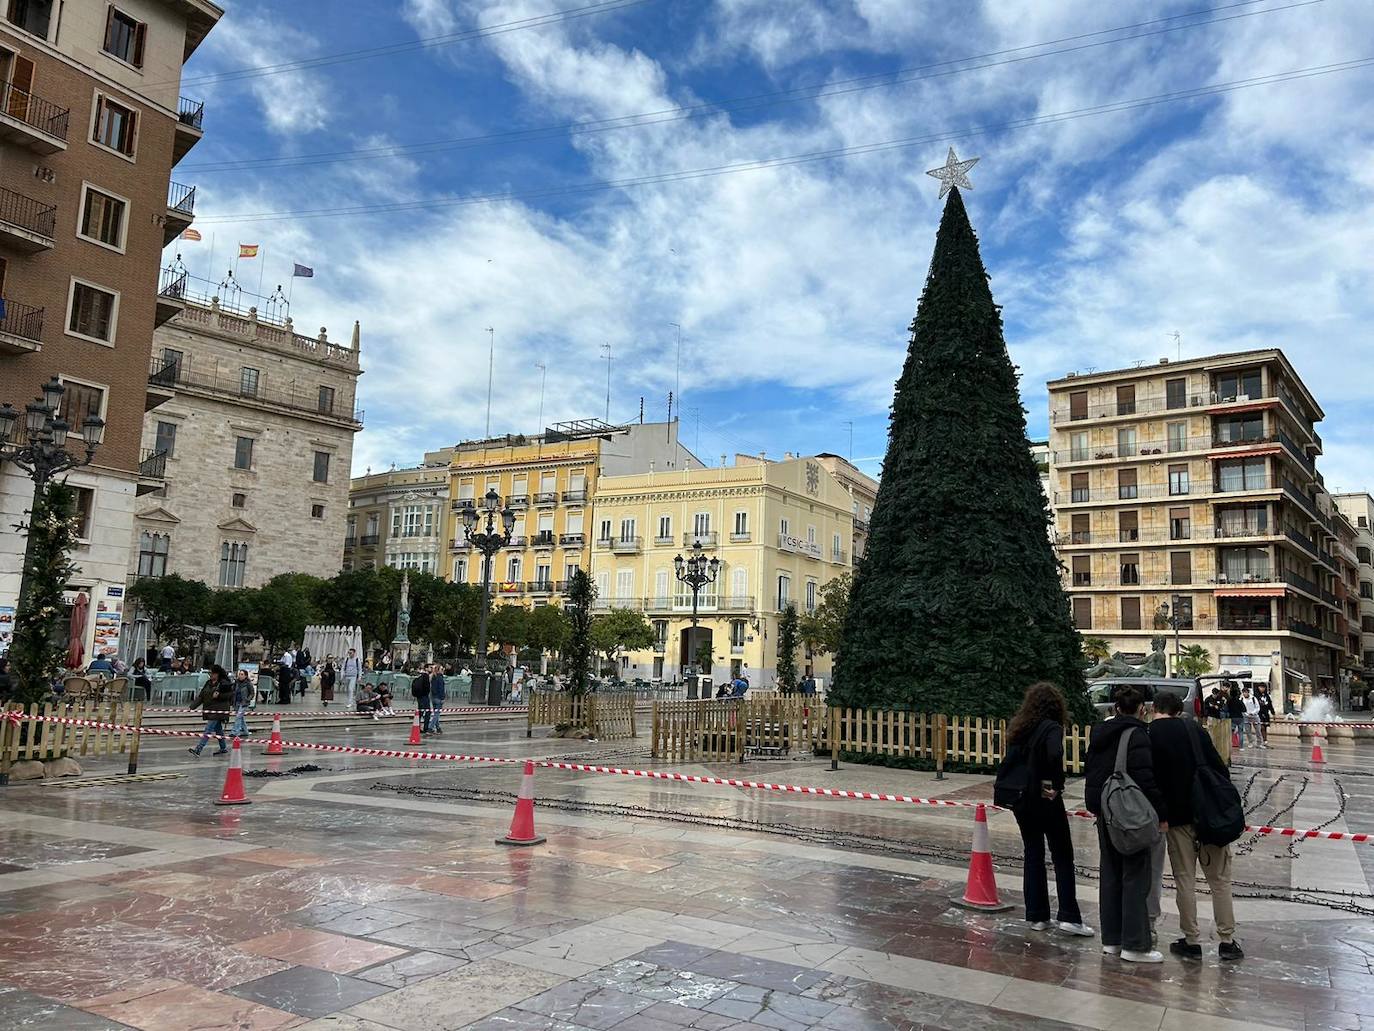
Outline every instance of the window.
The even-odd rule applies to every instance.
[[[620,540],[624,542],[632,542],[636,536],[636,520],[632,518],[627,518],[621,520],[620,529]]]
[[[616,576],[616,598],[619,602],[626,603],[630,602],[634,596],[634,570],[618,570]]]
[[[82,541],[89,541],[91,534],[95,491],[91,488],[73,486],[72,490],[74,495],[75,515],[77,527],[76,537]]]
[[[1070,478],[1071,492],[1071,502],[1085,502],[1090,500],[1089,477],[1088,473],[1073,473]]]
[[[568,534],[582,535],[583,530],[584,515],[582,509],[567,512],[565,519],[565,527]]]
[[[748,570],[743,567],[736,567],[731,571],[729,584],[730,588],[730,596],[737,605],[747,601],[752,609],[752,600],[748,595],[749,590],[748,581]]]
[[[1232,401],[1244,398],[1255,398],[1263,396],[1260,369],[1252,369],[1243,371],[1218,374],[1216,378],[1216,391],[1220,401]]]
[[[1139,513],[1135,511],[1123,511],[1118,514],[1118,538],[1120,542],[1134,542],[1139,540]]]
[[[77,233],[86,239],[100,243],[120,251],[124,249],[127,201],[104,192],[86,184],[83,188],[80,222]]]
[[[1369,599],[1374,598],[1374,585],[1369,581],[1361,581],[1359,587],[1359,596],[1363,599]]]
[[[68,333],[105,343],[113,343],[118,307],[118,294],[78,280],[73,279],[69,302]]]
[[[535,582],[546,590],[551,588],[552,582],[552,568],[550,564],[545,563],[541,563],[536,566],[535,577]]]
[[[1181,465],[1172,465],[1168,467],[1168,491],[1171,496],[1187,495],[1190,491],[1189,468],[1185,463]]]
[[[182,368],[184,364],[184,352],[171,348],[164,347],[162,350],[163,361],[171,366],[175,369],[174,378],[179,379]]]
[[[807,543],[814,546],[816,542],[816,527],[808,524],[807,531]]]
[[[318,397],[317,410],[322,413],[332,413],[334,409],[335,399],[335,389],[329,386],[321,385],[318,391]]]
[[[330,456],[329,452],[315,451],[313,458],[313,481],[319,483],[328,483],[329,479]]]
[[[132,109],[103,95],[97,95],[91,141],[130,157],[134,156],[137,131],[137,113]]]
[[[748,525],[748,515],[747,511],[738,511],[734,513],[734,524],[733,535],[737,537],[742,537],[747,536],[749,532]]]
[[[219,579],[219,587],[244,587],[245,574],[248,546],[246,542],[222,542],[221,549]]]
[[[1134,414],[1136,410],[1136,397],[1134,385],[1117,386],[1116,393],[1117,402],[1116,407],[1116,414],[1120,416]]]
[[[667,515],[660,515],[658,525],[658,539],[663,540],[669,540],[672,536],[671,517]]]
[[[1092,630],[1092,597],[1074,597],[1072,601],[1072,617],[1075,628],[1081,630]]]
[[[1172,585],[1188,585],[1192,583],[1191,570],[1191,552],[1170,552],[1170,580]]]
[[[10,22],[28,32],[46,39],[48,35],[52,12],[53,0],[9,0],[7,17]]]
[[[138,577],[161,577],[165,575],[169,544],[168,535],[159,534],[143,531],[140,536],[140,544],[137,571]]]
[[[453,570],[453,578],[454,582],[463,583],[467,581],[468,565],[468,560],[466,556],[461,556],[455,559]]]
[[[1072,559],[1072,580],[1073,586],[1090,586],[1092,582],[1091,565],[1091,557],[1083,555],[1075,555]]]
[[[240,385],[240,394],[244,397],[258,397],[260,374],[259,369],[244,366],[241,370]]]
[[[743,620],[730,620],[730,644],[732,648],[742,648],[745,643],[747,623]],[[666,623],[665,621],[663,636],[666,637]]]
[[[1089,435],[1087,431],[1075,431],[1070,434],[1070,461],[1083,461],[1091,458],[1089,447]]]
[[[156,424],[154,451],[165,453],[168,458],[174,458],[177,427],[175,423],[159,421]]]
[[[807,613],[814,613],[816,609],[816,605],[817,583],[813,580],[808,580],[806,584],[805,603]]]
[[[612,523],[610,519],[602,519],[600,523],[598,536],[598,540],[603,541],[610,541],[612,538]]]
[[[1120,558],[1120,585],[1136,585],[1140,584],[1139,563],[1139,553],[1121,553]]]
[[[702,537],[709,535],[711,531],[711,525],[710,514],[705,512],[700,512],[693,515],[693,532],[695,536]]]
[[[1369,547],[1360,546],[1356,548],[1357,557],[1357,561],[1362,564],[1371,564],[1371,551]]]
[[[1187,403],[1186,379],[1182,378],[1166,380],[1166,409],[1175,410],[1185,408]]]
[[[669,573],[665,568],[655,573],[653,600],[658,606],[667,605],[670,595],[670,580]]]
[[[1138,630],[1142,628],[1141,619],[1141,601],[1138,597],[1120,598],[1121,630]]]
[[[107,18],[103,48],[105,52],[137,68],[142,68],[146,41],[147,26],[111,5],[107,12]]]
[[[1070,421],[1085,420],[1088,416],[1088,392],[1085,390],[1069,393],[1069,405]]]
[[[66,421],[71,433],[79,435],[86,420],[91,417],[103,417],[105,390],[100,387],[63,379],[65,390],[59,408],[59,416]]]
[[[1187,451],[1187,422],[1172,422],[1166,424],[1167,444],[1167,452],[1172,453]]]
[[[786,607],[789,601],[790,593],[790,577],[784,574],[779,574],[777,580],[777,609],[780,611]]]
[[[1120,469],[1118,473],[1118,498],[1123,500],[1139,498],[1139,493],[1136,469]]]
[[[433,535],[433,521],[434,513],[432,507],[427,505],[407,505],[392,512],[392,526],[391,533],[393,537],[417,537]],[[523,528],[517,527],[517,533],[523,536]]]
[[[1137,451],[1137,432],[1134,427],[1117,429],[1117,457],[1132,457]]]
[[[1071,521],[1070,544],[1082,544],[1091,543],[1092,538],[1090,516],[1085,512],[1071,515]]]
[[[251,470],[253,466],[254,437],[237,436],[236,441],[234,468],[242,470]]]
[[[508,559],[507,568],[507,582],[519,582],[521,578],[521,556],[513,556]]]
[[[1266,463],[1264,457],[1254,457],[1240,460],[1222,461],[1217,464],[1218,489],[1223,492],[1262,489],[1266,487]]]
[[[780,520],[780,532],[782,536],[790,536],[790,523],[787,517],[782,517]]]
[[[231,507],[238,509],[242,509],[246,507],[246,494],[240,492],[236,492],[231,495]]]
[[[323,504],[312,504],[311,509],[311,517],[315,519],[324,519],[325,507]]]
[[[1191,540],[1191,517],[1190,508],[1184,508],[1174,508],[1169,510],[1170,540]]]
[[[1264,536],[1268,531],[1268,510],[1266,506],[1248,506],[1237,508],[1228,508],[1217,511],[1218,536],[1226,537]]]
[[[1261,580],[1268,580],[1270,576],[1270,558],[1268,549],[1260,547],[1236,547],[1221,549],[1219,557],[1222,577],[1227,582],[1241,582]]]
[[[842,537],[837,533],[832,536],[832,558],[837,561],[843,558]]]
[[[1261,414],[1253,413],[1217,421],[1215,425],[1216,439],[1218,443],[1238,443],[1261,440],[1264,436],[1264,420]]]

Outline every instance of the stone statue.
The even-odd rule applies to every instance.
[[[1092,679],[1106,676],[1119,677],[1153,677],[1162,678],[1167,676],[1167,662],[1165,654],[1166,641],[1164,637],[1158,635],[1151,638],[1151,653],[1141,665],[1137,666],[1125,661],[1120,652],[1113,653],[1111,657],[1088,668],[1085,672],[1085,678]]]
[[[410,621],[409,587],[408,578],[408,572],[403,573],[397,621],[397,631],[395,643],[408,643],[408,629]]]

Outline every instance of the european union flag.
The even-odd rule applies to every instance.
[[[313,278],[314,274],[313,268],[302,265],[298,263],[294,263],[293,278]]]

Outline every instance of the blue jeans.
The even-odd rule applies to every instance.
[[[443,706],[443,701],[431,699],[430,706],[425,720],[427,730],[432,732],[440,730],[440,712]]]
[[[227,751],[227,741],[222,718],[208,721],[201,737],[194,749],[199,753],[204,747],[212,735],[219,739],[220,751]]]
[[[1231,720],[1233,735],[1237,737],[1240,743],[1240,747],[1244,747],[1246,739],[1246,720],[1243,718],[1232,718]]]
[[[236,708],[236,716],[232,732],[233,736],[240,737],[248,736],[248,728],[246,722],[246,706],[241,705]]]

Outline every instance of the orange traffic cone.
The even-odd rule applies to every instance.
[[[244,805],[252,803],[246,796],[242,770],[241,739],[234,737],[229,763],[221,796],[214,804],[221,805]]]
[[[1312,739],[1313,742],[1310,761],[1315,764],[1324,764],[1325,761],[1321,744],[1320,731],[1314,731]]]
[[[408,741],[408,745],[415,746],[421,744],[421,727],[420,716],[418,708],[415,713]]]
[[[273,714],[273,724],[267,749],[265,751],[265,755],[284,755],[284,750],[282,744],[280,718],[280,714]]]
[[[534,763],[526,760],[522,780],[510,829],[507,836],[496,841],[497,845],[530,846],[545,842],[545,837],[535,834],[533,793],[534,779]]]
[[[990,850],[988,829],[984,804],[979,804],[975,810],[973,842],[967,881],[964,896],[952,900],[955,904],[966,908],[989,912],[999,912],[1014,908],[1009,904],[1002,903],[998,894]]]

